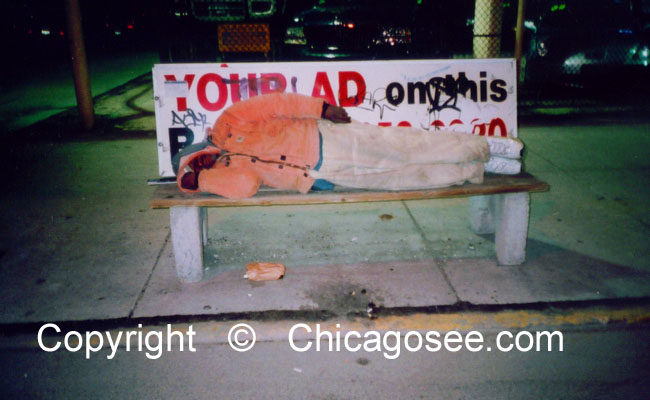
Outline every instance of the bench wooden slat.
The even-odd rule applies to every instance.
[[[311,192],[307,194],[284,191],[261,191],[253,197],[244,199],[230,199],[210,194],[187,194],[180,191],[176,185],[161,185],[156,187],[150,203],[153,209],[168,208],[175,206],[190,206],[213,207],[316,204],[366,202],[428,199],[523,192],[540,192],[549,190],[549,185],[527,173],[522,173],[518,175],[502,175],[486,174],[482,184],[468,184],[437,189],[398,191],[386,191],[360,190],[338,187],[331,191]]]

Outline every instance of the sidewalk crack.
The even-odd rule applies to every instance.
[[[146,290],[154,272],[162,256],[163,252],[167,245],[170,239],[171,233],[171,229],[167,234],[161,247],[156,257],[155,261],[151,270],[137,298],[127,318],[130,319],[132,318],[136,309]]]
[[[445,264],[443,260],[439,257],[435,257],[434,253],[433,248],[430,242],[427,238],[422,227],[418,223],[404,200],[400,200],[407,213],[414,224],[419,234],[425,245],[425,249],[428,254],[431,254],[436,265],[450,289],[452,290],[453,294],[456,299],[456,302],[460,302],[459,296],[456,290],[452,284],[446,272],[443,268]]]

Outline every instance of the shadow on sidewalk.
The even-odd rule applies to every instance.
[[[86,130],[82,127],[80,115],[77,107],[72,107],[27,127],[10,132],[4,130],[0,132],[0,136],[12,145],[18,145],[22,143],[45,142],[59,143],[77,141],[113,140],[135,138],[155,138],[155,127],[153,105],[153,90],[151,73],[147,73],[101,95],[94,97],[93,102],[95,113],[95,122],[92,129]],[[131,127],[126,123],[137,120],[146,120],[141,124]]]

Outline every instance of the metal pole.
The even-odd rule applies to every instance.
[[[502,0],[475,0],[475,5],[473,37],[473,58],[495,58],[500,56],[500,41],[502,21]],[[489,230],[494,231],[493,210],[494,201],[490,198],[494,196],[473,196],[469,199],[470,205],[470,214],[472,218],[472,225],[477,230]]]
[[[495,58],[500,56],[500,41],[502,22],[502,12],[503,14],[502,0],[476,0],[475,3],[473,51],[474,58]]]
[[[65,0],[66,16],[68,32],[68,39],[72,63],[76,98],[79,110],[82,120],[84,128],[88,130],[92,128],[94,124],[94,112],[86,56],[85,47],[81,23],[81,14],[79,4],[79,0]]]
[[[518,10],[516,27],[516,31],[515,54],[516,64],[517,82],[519,82],[520,73],[521,67],[521,59],[523,51],[524,31],[525,7],[525,0],[518,0]]]

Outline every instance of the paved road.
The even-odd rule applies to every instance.
[[[382,352],[294,352],[286,339],[258,343],[249,353],[234,352],[227,344],[195,344],[196,352],[165,351],[159,359],[149,361],[144,353],[119,349],[112,361],[106,358],[110,350],[93,354],[86,360],[84,354],[61,351],[47,353],[36,348],[16,350],[0,350],[0,390],[5,398],[108,398],[166,398],[227,399],[231,398],[300,399],[346,399],[350,398],[383,399],[612,399],[650,398],[650,327],[623,327],[606,329],[596,328],[564,331],[564,352],[542,352],[453,352],[442,351],[434,353],[423,351],[412,353],[402,350],[399,357],[393,360],[386,359]],[[484,332],[486,342],[494,342],[497,332]]]

